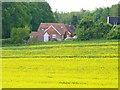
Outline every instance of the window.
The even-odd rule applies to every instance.
[[[46,29],[47,28],[42,28],[42,31],[45,31]]]
[[[56,34],[52,34],[52,38],[56,38]]]

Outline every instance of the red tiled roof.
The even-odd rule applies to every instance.
[[[66,27],[71,34],[75,34],[75,27],[72,25],[66,25]]]
[[[54,28],[62,35],[64,35],[66,31],[68,31],[72,34],[75,34],[75,28],[72,26],[66,25],[63,23],[41,23],[39,27],[37,32],[31,32],[31,35],[36,36],[43,36],[45,32],[45,30],[47,30],[50,26],[54,26],[52,27]]]
[[[43,31],[50,27],[51,26],[52,26],[61,34],[65,34],[66,31],[68,31],[64,23],[41,23],[39,28],[38,31],[39,32]]]
[[[34,36],[38,36],[38,32],[31,32],[30,35]]]

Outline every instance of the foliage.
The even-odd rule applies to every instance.
[[[11,38],[11,41],[14,43],[19,43],[26,42],[29,38],[29,34],[30,30],[28,26],[24,27],[26,28],[13,28],[11,32],[11,36],[10,34]]]
[[[8,45],[12,44],[10,37],[9,39],[2,39],[2,45],[6,44],[10,44]]]
[[[71,22],[71,24],[75,26],[76,27],[77,27],[78,21],[78,17],[74,15],[73,16]]]
[[[86,18],[87,16],[90,16],[91,13],[90,13],[90,11],[87,10],[83,10],[83,9],[80,12],[67,12],[66,14],[65,12],[57,12],[57,10],[54,12],[54,16],[55,16],[56,22],[64,22],[65,24],[72,24],[73,21],[74,21],[75,18],[75,21],[77,21],[77,22],[73,22],[76,23],[76,24],[79,23],[79,20],[83,19],[83,18]],[[78,19],[76,20],[76,19]]]
[[[115,26],[111,29],[107,35],[107,39],[120,39],[120,25],[117,25]]]
[[[106,23],[107,21],[107,16],[110,16],[110,8],[106,7],[108,8],[96,8],[96,9],[92,14],[93,16],[92,17],[95,23],[99,23],[102,22]]]
[[[61,21],[59,22],[63,22],[67,24],[71,24],[75,26],[77,31],[76,31],[78,38],[78,40],[82,40],[97,39],[103,39],[101,38],[107,39],[107,37],[108,31],[109,33],[112,28],[112,25],[108,24],[107,23],[107,17],[110,16],[119,16],[118,7],[119,9],[119,4],[115,4],[117,5],[113,5],[109,8],[110,7],[102,8],[97,8],[93,11],[91,12],[87,10],[82,9],[82,10],[79,11],[81,12],[75,12],[65,13],[61,12],[63,13],[59,13],[55,12],[56,14],[55,13],[55,17],[57,13],[57,15],[58,16],[57,18],[58,22]],[[117,37],[113,38],[116,39],[117,39]],[[117,33],[116,33],[117,35],[119,34]]]
[[[73,16],[77,16],[78,17],[78,21],[82,19],[87,17],[91,17],[95,23],[99,23],[102,22],[106,23],[107,22],[107,18],[106,20],[107,16],[120,16],[118,11],[120,7],[119,6],[120,4],[115,4],[117,5],[113,5],[109,8],[110,7],[102,8],[97,8],[93,11],[86,10],[82,9],[78,12],[65,12],[67,13],[63,12],[56,12],[58,11],[54,12],[55,17],[58,23],[59,22],[64,22],[66,24],[71,24],[73,17]]]
[[[119,16],[119,11],[118,13],[119,8],[119,4],[113,5],[109,8],[110,7],[102,8],[97,8],[93,11],[86,10],[82,9],[78,12],[67,12],[69,13],[61,12],[57,12],[57,10],[53,13],[51,9],[51,8],[47,2],[3,2],[2,5],[2,38],[10,38],[10,34],[12,29],[15,28],[24,28],[26,25],[30,26],[30,31],[37,31],[38,27],[39,27],[40,23],[45,22],[62,22],[66,24],[70,24],[74,25],[77,29],[78,39],[80,40],[81,37],[81,40],[86,40],[94,38],[100,38],[98,39],[104,38],[106,39],[108,32],[110,32],[111,29],[112,31],[111,30],[111,34],[113,30],[110,28],[113,26],[106,24],[107,16]],[[116,36],[115,40],[117,38]],[[92,22],[89,21],[91,20]],[[86,23],[88,24],[85,24]]]
[[[31,22],[31,30],[33,31],[37,31],[37,30],[39,27],[40,23],[49,22],[55,22],[55,19],[52,10],[51,12],[51,8],[48,3],[44,2],[36,2],[38,3],[34,2],[36,3],[33,2],[29,4],[31,5],[30,8],[30,13],[32,17],[30,24]]]
[[[19,2],[3,2],[2,5],[2,37],[5,38],[10,38],[10,33],[12,29],[12,28],[16,28],[21,27],[22,28],[26,26],[24,25],[30,25],[30,23],[31,17],[29,11],[28,13],[28,8],[27,3],[23,2],[19,3],[21,2],[17,3]]]
[[[119,6],[120,4],[115,4],[117,5],[112,5],[110,15],[113,16],[119,16],[120,15],[119,12]]]
[[[18,27],[22,28],[26,26],[27,25],[29,25],[31,28],[30,27],[31,31],[33,31],[31,30],[37,31],[38,28],[41,22],[54,22],[55,20],[53,15],[53,11],[52,13],[51,8],[47,2],[3,2],[2,5],[2,38],[10,38],[10,35],[12,28],[18,28]]]
[[[78,40],[82,40],[97,39],[106,38],[107,37],[107,33],[111,30],[112,26],[112,25],[104,23],[99,23],[95,24],[92,20],[93,19],[87,18],[86,19],[82,19],[79,25],[78,24],[77,32]]]
[[[106,38],[107,33],[111,30],[112,26],[111,24],[103,23],[97,23],[99,24],[95,24],[93,28],[93,38],[99,39],[104,38]]]
[[[92,32],[93,20],[92,22],[91,18],[85,18],[84,20],[83,18],[77,28],[77,32],[78,40],[88,40],[92,38]]]

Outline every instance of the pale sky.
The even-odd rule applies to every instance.
[[[96,9],[94,8],[105,7],[109,7],[114,4],[117,4],[120,0],[46,0],[50,5],[52,9],[52,11],[55,11],[57,8],[57,11],[62,12],[60,11],[67,12],[76,11],[80,11],[82,8],[86,10],[90,10],[91,11]]]

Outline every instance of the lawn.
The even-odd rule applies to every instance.
[[[20,46],[14,45],[8,46],[8,45],[2,48],[2,87],[5,88],[23,88],[27,87],[32,88],[118,88],[118,42],[116,41],[85,41],[79,42],[73,41],[69,41],[67,42],[56,42],[42,43],[27,45],[18,45]]]

